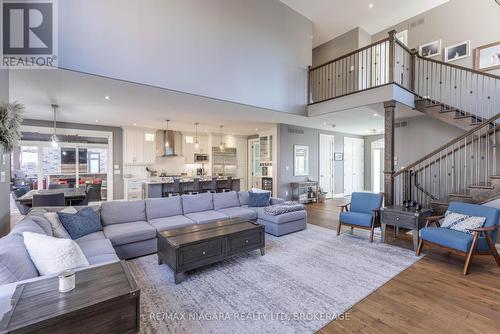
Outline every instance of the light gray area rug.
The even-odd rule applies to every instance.
[[[337,237],[335,231],[308,224],[307,230],[280,237],[274,237],[266,234],[266,256],[261,256],[258,250],[234,257],[221,263],[190,272],[182,283],[175,285],[172,272],[166,264],[158,266],[156,254],[128,261],[128,263],[141,289],[141,332],[149,333],[313,333],[341,314],[419,259],[412,251],[376,242],[368,243],[368,234],[356,229],[353,235],[347,233]]]

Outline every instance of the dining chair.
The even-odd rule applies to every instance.
[[[98,202],[102,200],[101,195],[101,185],[99,184],[90,184],[86,186],[85,194],[85,198],[82,200],[78,202],[73,202],[70,204],[75,205],[80,205],[84,206],[88,205],[89,202]]]
[[[164,186],[166,189],[164,191],[164,197],[167,197],[180,196],[181,191],[180,186],[180,179],[178,178],[174,178],[173,181],[173,183],[170,189],[167,187],[169,186],[168,184],[164,184]]]
[[[217,191],[217,185],[218,177],[212,177],[210,184],[210,189],[207,189],[206,192],[212,193],[216,193]]]
[[[416,255],[419,256],[424,246],[436,246],[462,256],[466,258],[463,271],[464,276],[468,274],[472,260],[475,255],[492,255],[499,267],[500,265],[500,256],[495,247],[494,240],[496,240],[497,230],[499,226],[500,213],[499,209],[482,205],[458,202],[449,202],[448,211],[451,212],[474,217],[485,217],[483,227],[466,229],[471,233],[468,233],[453,229],[441,227],[441,220],[446,216],[434,216],[428,218],[425,226],[420,232],[420,240]],[[431,224],[437,225],[432,228]]]
[[[57,206],[65,206],[65,198],[64,193],[54,193],[52,194],[34,194],[32,200],[32,207],[36,207]]]
[[[200,190],[200,179],[198,178],[194,178],[190,185],[189,185],[187,189],[184,190],[185,195],[186,194],[193,195],[199,194]]]
[[[340,235],[341,227],[343,225],[350,226],[351,230],[355,228],[370,230],[369,242],[373,242],[374,229],[380,226],[380,209],[382,205],[383,195],[379,193],[359,192],[353,192],[351,198],[351,202],[346,204],[340,205],[341,211],[339,215],[339,221],[337,227],[337,236]]]
[[[69,188],[69,184],[62,184],[53,183],[49,184],[48,190],[49,189],[64,189]]]
[[[222,187],[222,192],[228,192],[232,191],[232,177],[228,176],[226,179],[225,187],[223,189]]]
[[[21,215],[25,215],[29,212],[30,208],[29,206],[22,204],[19,201],[15,200],[15,204],[19,211]],[[14,199],[18,199],[19,198],[27,193],[27,189],[25,188],[19,188],[12,192]]]

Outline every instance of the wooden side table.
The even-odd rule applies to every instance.
[[[404,228],[412,230],[413,242],[413,247],[415,251],[417,250],[419,241],[419,230],[425,226],[425,222],[428,217],[431,216],[432,211],[429,209],[424,209],[417,211],[413,208],[406,208],[402,206],[388,206],[381,209],[381,222],[382,242],[385,242],[386,236],[386,226],[390,225],[396,228]]]
[[[138,333],[140,328],[140,315],[139,311],[140,291],[125,262],[121,261],[76,272],[76,289],[63,294],[58,291],[58,276],[18,285],[12,298],[12,309],[5,315],[0,323],[0,333]]]

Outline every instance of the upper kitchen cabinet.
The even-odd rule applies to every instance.
[[[123,135],[123,163],[126,165],[150,165],[154,163],[156,155],[155,136],[155,131],[147,129],[128,128],[124,128]]]
[[[204,154],[208,155],[210,153],[209,149],[208,136],[206,135],[198,135],[198,149],[195,148],[195,142],[196,138],[195,138],[194,134],[183,134],[182,138],[183,144],[183,149],[185,161],[186,164],[200,163],[195,161],[195,154]]]
[[[272,135],[267,135],[269,136],[262,136],[259,138],[260,144],[260,158],[261,162],[265,162],[272,161]]]

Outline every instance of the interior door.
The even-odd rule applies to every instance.
[[[382,139],[376,141],[372,143],[372,154],[371,152],[372,160],[371,166],[372,172],[372,177],[371,175],[372,183],[372,191],[376,193],[383,192],[384,190],[384,177],[383,173],[384,165],[384,140]]]
[[[326,198],[332,198],[334,194],[334,136],[322,134],[320,134],[320,178],[319,182],[322,190],[327,193]]]
[[[360,138],[345,137],[344,140],[344,195],[351,195],[353,192],[364,191],[364,140]]]

